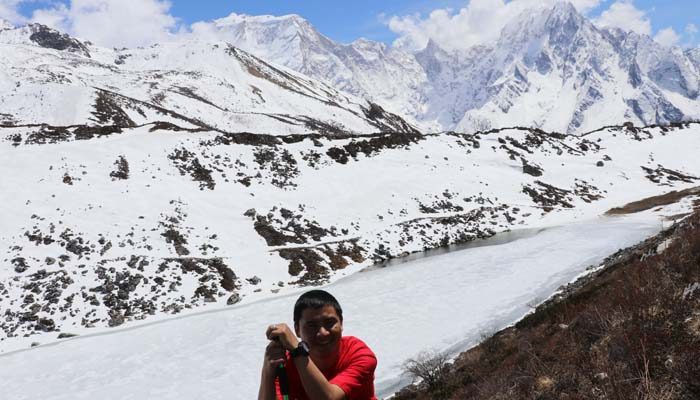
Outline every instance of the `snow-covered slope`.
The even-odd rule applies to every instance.
[[[524,126],[571,133],[580,133],[596,129],[600,126],[631,121],[637,126],[700,119],[700,104],[697,100],[700,74],[697,52],[664,47],[646,36],[614,29],[601,29],[581,15],[568,2],[559,2],[553,6],[528,10],[505,26],[497,41],[461,51],[447,52],[430,40],[424,50],[412,53],[363,39],[346,45],[334,42],[318,32],[306,21],[295,15],[282,17],[233,15],[213,22],[206,32],[271,61],[282,64],[315,78],[322,79],[343,90],[385,105],[391,110],[414,120],[426,131],[453,130],[467,132],[512,126]]]
[[[206,29],[196,30],[197,35],[219,38],[263,58],[288,67],[314,78],[323,80],[340,90],[368,99],[382,99],[381,103],[399,115],[416,117],[423,113],[426,102],[421,89],[426,83],[426,74],[414,56],[381,43],[360,39],[348,45],[335,42],[321,34],[307,21],[298,15],[274,16],[252,16],[233,14],[206,25]],[[424,124],[423,128],[440,129],[436,125]]]
[[[496,45],[486,53],[479,55],[476,76],[487,76],[494,64],[498,73],[482,82],[491,92],[484,102],[469,110],[458,124],[458,128],[467,129],[477,126],[480,120],[489,121],[493,119],[507,126],[517,125],[569,132],[591,131],[599,126],[629,121],[643,125],[655,123],[659,124],[699,117],[700,105],[697,101],[697,82],[700,75],[679,49],[668,49],[658,44],[648,37],[616,30],[600,30],[582,16],[568,3],[558,3],[554,8],[542,14],[526,12],[504,28]],[[477,89],[473,94],[477,97],[482,89]]]
[[[528,128],[497,129],[476,134],[422,134],[397,115],[286,68],[277,67],[224,42],[189,40],[134,49],[104,49],[39,25],[0,29],[0,187],[0,203],[4,208],[0,234],[0,309],[0,351],[29,345],[29,341],[52,341],[61,333],[74,333],[161,318],[211,304],[220,306],[248,302],[304,286],[329,282],[388,258],[485,237],[514,228],[548,226],[592,217],[632,200],[696,185],[700,175],[700,126],[691,123],[639,128],[629,125],[606,128],[578,137]],[[541,103],[521,103],[535,77],[523,58],[528,35],[522,28],[502,33],[512,41],[515,62],[489,48],[473,48],[466,59],[478,60],[485,54],[495,57],[463,65],[518,66],[511,72],[522,81],[516,85],[504,76],[492,76],[493,96],[522,89],[521,96],[497,104],[536,115],[552,99],[543,91]],[[596,73],[614,70],[602,57],[565,50],[574,36],[551,30],[549,63],[533,64],[593,84],[593,72],[568,68],[568,59],[599,57]],[[526,26],[538,32],[548,26],[583,26],[566,32],[601,33],[566,7],[559,7]],[[432,44],[414,59],[432,76],[459,76],[458,70],[447,71],[443,66],[463,62]],[[367,59],[382,49],[367,42],[352,48]],[[600,125],[608,121],[593,102],[583,115],[581,127],[592,123],[588,113],[598,110]],[[690,78],[682,85],[663,79],[665,91],[696,88]],[[629,51],[654,46],[643,38],[632,43],[627,35]],[[660,63],[648,49],[640,71]],[[460,103],[445,94],[441,108]],[[694,52],[673,52],[673,56],[694,58]],[[498,97],[482,98],[482,111]],[[298,17],[289,18],[292,33],[300,23]],[[557,91],[556,85],[542,83],[541,90]],[[567,113],[557,109],[549,118]]]
[[[88,125],[103,124],[131,127],[157,121],[176,123],[183,126],[226,131],[283,134],[318,133],[332,135],[386,131],[413,131],[400,117],[385,112],[381,107],[339,92],[329,86],[284,68],[273,66],[226,43],[189,40],[143,48],[115,50],[96,47],[41,25],[34,24],[0,31],[0,47],[3,57],[0,61],[0,122],[12,124]]]
[[[410,381],[402,372],[401,364],[428,348],[453,354],[478,342],[482,336],[508,325],[530,311],[529,305],[536,304],[591,265],[595,265],[610,253],[634,243],[657,231],[660,226],[654,215],[643,214],[622,218],[605,218],[550,229],[504,244],[467,249],[364,272],[330,285],[328,289],[339,299],[344,311],[344,334],[358,336],[371,346],[378,359],[375,381],[376,394],[382,399]],[[4,398],[15,400],[122,399],[176,400],[202,399],[221,400],[248,400],[256,397],[265,342],[263,331],[270,322],[290,321],[296,293],[260,301],[129,329],[121,329],[69,339],[55,345],[47,345],[0,355],[0,385]]]
[[[157,319],[210,304],[219,306],[251,301],[305,285],[329,282],[387,258],[489,236],[510,229],[556,225],[597,216],[611,208],[640,198],[698,185],[700,160],[692,155],[700,151],[700,128],[697,124],[650,128],[610,127],[579,138],[535,130],[511,129],[475,134],[430,135],[393,133],[336,138],[313,135],[283,136],[188,129],[171,124],[157,123],[131,128],[29,126],[0,128],[0,202],[4,209],[0,235],[0,250],[4,253],[0,275],[0,307],[5,310],[0,320],[0,348],[4,350],[57,339],[59,332],[75,333],[147,319]]]

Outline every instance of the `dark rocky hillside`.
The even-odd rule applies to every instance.
[[[405,388],[394,397],[398,400],[422,399],[700,399],[700,269],[700,210],[663,232],[633,247],[621,250],[607,258],[602,268],[570,285],[560,294],[546,302],[514,326],[497,333],[477,346],[459,355],[453,364],[437,364],[422,360],[423,373],[431,372],[429,386],[427,381]]]

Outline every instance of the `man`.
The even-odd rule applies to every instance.
[[[328,292],[321,290],[312,290],[301,295],[294,306],[294,332],[284,323],[270,325],[267,329],[266,335],[270,342],[266,347],[258,400],[271,400],[281,398],[279,384],[275,378],[280,364],[284,364],[288,380],[290,400],[376,400],[374,392],[374,371],[376,367],[376,357],[366,344],[352,336],[342,336],[343,320],[342,310],[337,300]]]

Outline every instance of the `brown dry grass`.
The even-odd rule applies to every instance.
[[[629,203],[621,207],[612,208],[606,212],[606,215],[613,215],[628,214],[647,210],[659,206],[671,204],[679,201],[685,197],[700,194],[700,187],[694,187],[679,191],[674,191],[657,196],[654,196],[637,201]]]
[[[690,290],[693,284],[700,281],[700,211],[669,230],[632,248],[622,251],[594,276],[587,278],[566,296],[546,303],[513,327],[497,333],[478,346],[460,355],[443,379],[448,389],[442,388],[440,394],[432,393],[423,386],[410,386],[398,393],[395,400],[424,399],[626,399],[653,400],[700,399],[700,290]],[[660,254],[655,253],[659,244],[670,237],[672,243]]]

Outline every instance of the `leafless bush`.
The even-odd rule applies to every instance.
[[[407,360],[403,366],[404,371],[415,379],[420,379],[427,386],[428,390],[432,392],[445,390],[447,383],[447,378],[450,370],[449,357],[444,353],[431,351],[429,352],[421,352],[414,358]]]

